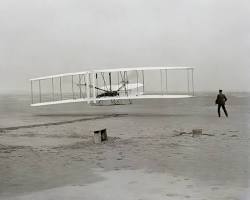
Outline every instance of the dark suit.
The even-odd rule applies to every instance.
[[[225,101],[226,103],[227,99],[225,95],[221,93],[220,92],[217,96],[216,102],[214,103],[218,104],[218,114],[219,118],[221,116],[220,111],[221,106],[226,116],[228,117],[228,115],[225,105]]]

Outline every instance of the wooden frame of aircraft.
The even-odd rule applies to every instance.
[[[188,98],[194,96],[194,79],[193,77],[194,67],[138,67],[136,68],[103,69],[73,73],[68,73],[48,76],[30,79],[31,89],[31,106],[36,106],[51,105],[67,103],[85,102],[94,104],[106,101],[116,102],[122,100],[143,99],[175,98]],[[172,71],[182,71],[186,72],[186,91],[181,93],[170,92],[168,80],[170,78],[168,74]],[[156,87],[149,92],[146,91],[147,85]],[[155,72],[160,78],[154,78],[150,75]],[[149,77],[146,77],[145,73],[149,73]]]

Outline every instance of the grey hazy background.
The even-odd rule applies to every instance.
[[[66,72],[81,71],[86,69],[99,68],[131,67],[142,66],[184,66],[196,66],[195,81],[196,90],[203,91],[213,91],[222,88],[229,91],[249,91],[250,73],[250,0],[130,0],[18,0],[0,0],[0,92],[19,91],[29,91],[28,78]]]

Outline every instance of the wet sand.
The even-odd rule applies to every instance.
[[[39,123],[31,123],[32,119],[19,123],[20,126],[2,126],[0,134],[0,199],[92,199],[186,199],[215,200],[234,199],[245,200],[249,199],[249,110],[248,99],[236,99],[228,107],[230,118],[223,117],[219,119],[216,115],[216,108],[208,103],[212,97],[203,97],[187,101],[167,102],[155,102],[136,103],[130,106],[118,106],[110,108],[93,108],[85,113],[75,112],[64,110],[64,113],[45,110],[36,113],[32,113],[32,117],[37,118]],[[101,144],[94,144],[92,136],[94,130],[105,127],[108,131],[108,141]],[[189,134],[178,134],[182,132],[188,133],[195,128],[202,128],[204,135],[193,137]]]

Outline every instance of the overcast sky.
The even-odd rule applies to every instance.
[[[101,68],[111,68],[145,66],[196,66],[195,77],[196,90],[211,91],[221,88],[233,91],[239,91],[250,90],[250,0],[244,0],[21,0],[0,0],[0,92],[18,90],[22,91],[29,90],[28,79],[34,77],[67,72],[82,71],[86,69]]]

